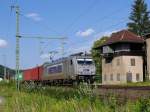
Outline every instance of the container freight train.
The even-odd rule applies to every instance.
[[[81,53],[77,53],[79,54],[74,54],[69,56],[69,57],[58,59],[60,60],[56,60],[50,63],[45,63],[42,65],[34,68],[28,69],[23,71],[24,82],[32,82],[53,85],[56,84],[76,84],[81,82],[82,81],[90,83],[93,83],[95,78],[95,66],[94,64],[91,56],[87,54]]]

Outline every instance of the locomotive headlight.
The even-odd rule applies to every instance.
[[[93,72],[90,73],[93,74]]]
[[[84,73],[80,71],[77,71],[79,72],[77,73],[82,75]]]
[[[78,74],[81,74],[80,70],[79,72],[78,70]]]

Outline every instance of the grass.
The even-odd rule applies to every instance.
[[[128,101],[127,103],[123,104],[119,104],[115,97],[111,97],[106,100],[105,99],[101,99],[97,96],[92,93],[93,92],[91,88],[87,86],[83,85],[82,84],[79,88],[73,89],[75,88],[57,87],[47,87],[35,89],[23,89],[19,92],[16,91],[15,85],[14,83],[10,83],[0,82],[0,96],[2,96],[5,98],[5,102],[3,111],[6,112],[150,112],[150,100],[148,99],[142,99],[135,102],[132,102]]]

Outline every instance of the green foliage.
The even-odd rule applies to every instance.
[[[150,99],[148,98],[146,99],[139,99],[139,100],[134,102],[134,103],[130,101],[128,101],[126,105],[125,112],[150,112]]]
[[[128,25],[128,29],[136,34],[141,36],[146,33],[149,33],[150,31],[150,20],[149,13],[147,7],[147,5],[144,0],[135,0],[134,4],[132,6],[132,11],[129,18],[130,20],[130,22],[126,25]]]
[[[91,50],[93,59],[94,59],[95,64],[96,68],[96,74],[100,76],[100,80],[101,79],[102,69],[102,58],[100,52],[100,50],[94,49],[102,45],[106,40],[107,39],[109,38],[106,36],[103,37],[102,36],[99,40],[95,41]]]
[[[109,112],[107,110],[111,111],[107,106],[102,107],[100,100],[96,100],[99,98],[93,98],[86,93],[87,92],[89,87],[85,86],[80,87],[80,89],[71,88],[67,87],[43,87],[40,89],[35,89],[35,91],[32,90],[32,91],[21,90],[20,92],[17,92],[15,87],[15,83],[10,83],[0,82],[0,90],[3,90],[0,92],[0,96],[2,96],[4,97],[6,101],[5,103],[4,112]],[[105,109],[104,111],[103,109],[105,108]]]
[[[20,91],[21,92],[17,92],[15,85],[15,83],[12,83],[0,82],[0,96],[4,97],[5,100],[3,110],[2,109],[0,104],[0,111],[5,112],[150,112],[150,100],[149,98],[145,99],[141,99],[133,102],[129,101],[125,103],[118,103],[118,101],[115,96],[112,95],[104,97],[103,99],[98,96],[95,95],[92,88],[88,85],[84,84],[81,84],[78,88],[64,87],[43,87],[30,91],[26,91],[25,88]]]
[[[15,70],[11,69],[7,67],[6,68],[7,74],[11,75],[10,76],[10,77],[15,75]],[[0,65],[0,77],[3,77],[4,75],[4,66],[2,65]],[[7,76],[6,76],[7,78],[9,77]],[[8,72],[9,72],[9,73],[8,74]]]

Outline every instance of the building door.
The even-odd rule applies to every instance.
[[[132,82],[132,73],[127,73],[127,77],[125,78],[127,78],[127,82]]]

